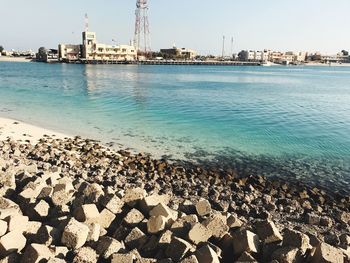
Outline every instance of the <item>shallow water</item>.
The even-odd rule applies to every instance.
[[[327,187],[348,191],[350,180],[350,67],[222,67],[200,66],[148,66],[126,65],[79,65],[27,63],[4,63],[0,64],[0,116],[11,117],[71,134],[79,134],[136,150],[150,153],[157,157],[164,155],[170,158],[198,159],[224,166],[232,166],[243,173],[262,174],[292,178],[301,181],[306,181]]]

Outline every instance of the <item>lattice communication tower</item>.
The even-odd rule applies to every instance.
[[[138,53],[143,53],[147,54],[151,51],[150,42],[150,32],[149,28],[148,11],[148,0],[137,0],[136,5],[136,9],[135,13],[136,17],[135,24],[134,45]]]

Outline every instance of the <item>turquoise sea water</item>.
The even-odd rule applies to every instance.
[[[171,159],[197,159],[221,166],[231,166],[242,173],[262,174],[285,177],[317,184],[330,188],[348,191],[350,183],[350,67],[221,67],[199,66],[148,66],[126,65],[79,65],[27,63],[13,63],[1,62],[0,67],[0,116],[13,118],[71,134],[78,134],[116,145],[122,145],[138,151],[148,152],[158,157],[164,155]]]

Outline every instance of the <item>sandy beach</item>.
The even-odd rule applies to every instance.
[[[9,139],[9,138],[15,141],[24,142],[29,142],[34,144],[38,142],[40,138],[42,138],[46,135],[48,135],[58,139],[62,139],[69,136],[61,133],[52,131],[44,128],[42,128],[15,120],[11,119],[5,118],[0,117],[0,141]]]
[[[12,57],[4,56],[0,56],[0,62],[32,62],[32,60],[30,59],[28,59],[24,57]]]

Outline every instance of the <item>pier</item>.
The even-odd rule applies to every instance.
[[[261,66],[261,62],[255,62],[233,61],[208,61],[176,60],[153,60],[131,61],[127,61],[105,60],[78,60],[76,61],[65,61],[66,63],[70,63],[93,64],[122,64],[145,65],[192,65],[215,66]]]

